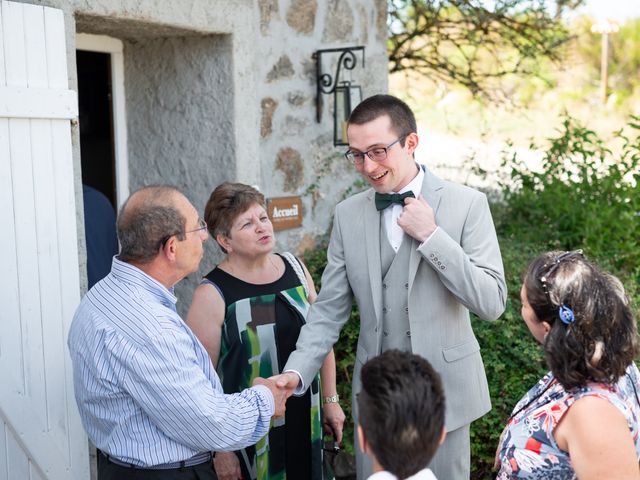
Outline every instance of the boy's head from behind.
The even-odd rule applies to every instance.
[[[367,362],[363,367],[361,373],[362,389],[358,396],[358,432],[361,448],[367,453],[374,456],[374,463],[401,479],[411,476],[427,466],[444,438],[445,401],[440,378],[428,361],[417,355],[396,350],[388,350]]]

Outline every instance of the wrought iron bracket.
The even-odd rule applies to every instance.
[[[362,62],[362,67],[365,67],[365,61],[364,46],[356,46],[354,47],[349,47],[317,50],[312,57],[316,62],[317,83],[316,102],[316,120],[320,124],[322,116],[322,94],[333,94],[338,84],[350,85],[350,82],[340,81],[340,74],[342,69],[348,70],[352,70],[358,65],[356,52],[361,52]],[[335,75],[322,70],[322,57],[328,55],[340,53],[336,68]]]

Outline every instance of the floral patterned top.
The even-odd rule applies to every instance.
[[[554,430],[564,415],[575,401],[587,396],[596,396],[607,400],[622,412],[626,419],[634,442],[638,458],[640,458],[640,439],[638,427],[638,421],[640,417],[640,406],[637,396],[640,391],[640,373],[635,364],[631,364],[615,385],[608,385],[595,383],[567,392],[550,372],[546,375],[518,402],[509,421],[502,434],[498,449],[499,471],[496,480],[521,479],[576,479],[569,454],[558,447],[554,438]]]

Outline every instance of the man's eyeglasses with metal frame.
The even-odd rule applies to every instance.
[[[183,232],[185,234],[196,232],[199,232],[207,229],[209,227],[208,226],[205,220],[199,217],[198,222],[199,227],[195,229]]]
[[[397,143],[405,139],[408,135],[407,133],[384,147],[375,147],[364,152],[360,152],[349,150],[344,154],[346,159],[357,165],[363,165],[365,155],[375,162],[380,162],[386,160],[388,150]]]
[[[208,225],[204,219],[199,218],[198,221],[198,228],[191,230],[183,232],[180,232],[164,236],[161,241],[161,247],[164,248],[166,244],[171,237],[175,235],[185,235],[189,233],[199,232],[208,229]]]

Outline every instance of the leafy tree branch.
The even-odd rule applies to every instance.
[[[468,88],[473,95],[496,98],[500,91],[500,80],[511,75],[537,75],[540,60],[560,61],[562,54],[562,46],[571,38],[562,21],[563,12],[580,6],[585,0],[557,0],[553,2],[541,0],[497,0],[493,1],[465,0],[389,0],[388,33],[389,72],[413,71],[426,76],[435,81],[453,82]]]

